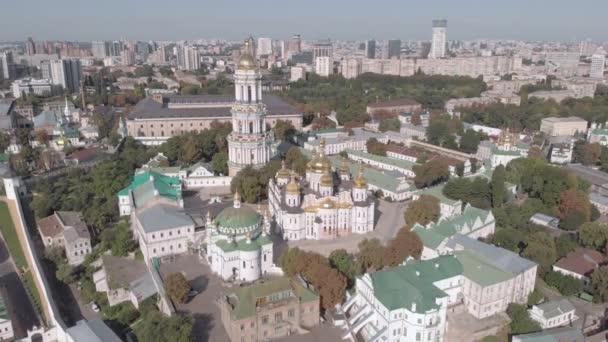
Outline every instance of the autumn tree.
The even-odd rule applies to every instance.
[[[185,303],[188,297],[188,293],[189,293],[191,289],[191,285],[182,273],[176,272],[178,273],[173,273],[167,276],[164,283],[166,291],[169,296],[173,302],[178,303]]]
[[[410,228],[415,224],[427,225],[428,223],[437,221],[440,216],[440,202],[436,197],[429,195],[422,195],[416,200],[410,202],[404,214],[406,226]]]
[[[375,138],[371,138],[367,140],[366,145],[367,152],[373,154],[381,156],[386,156],[386,152],[387,148],[386,144],[384,144],[380,142]]]
[[[375,239],[365,239],[358,243],[359,252],[358,255],[357,260],[361,274],[367,272],[371,270],[378,270],[382,268],[385,264],[384,259],[385,254],[384,247],[379,239],[373,238]]]
[[[36,131],[36,139],[40,145],[47,145],[50,140],[50,138],[48,132],[44,129],[40,129]]]
[[[578,224],[573,224],[573,227],[565,227],[571,229],[575,229],[583,223],[589,221],[591,212],[591,205],[587,196],[585,193],[577,189],[569,189],[561,193],[556,211],[557,216],[561,219],[565,220],[574,216],[578,218],[577,220]]]
[[[308,162],[308,158],[302,154],[301,150],[297,147],[291,147],[287,152],[285,156],[285,161],[288,167],[295,172],[301,175],[305,175],[306,167]]]
[[[595,165],[598,161],[601,155],[601,145],[598,143],[590,143],[583,145],[582,150],[581,161],[583,165]]]
[[[384,119],[379,122],[379,127],[378,129],[382,132],[390,131],[399,132],[401,127],[401,123],[398,117],[393,117],[392,118],[388,118]]]
[[[416,259],[419,259],[422,253],[423,246],[422,242],[417,234],[407,227],[403,227],[389,243],[385,250],[385,255],[384,259],[387,266],[397,266],[410,256]]]
[[[436,158],[429,161],[421,165],[415,165],[413,168],[414,174],[415,172],[414,182],[417,188],[422,188],[434,185],[442,182],[447,180],[450,175],[449,166],[446,161],[440,158]]]
[[[416,112],[412,114],[411,117],[410,121],[412,125],[417,126],[418,126],[422,125],[422,121],[420,113]]]

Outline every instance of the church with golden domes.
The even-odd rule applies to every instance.
[[[498,138],[497,143],[495,147],[492,151],[491,164],[492,169],[493,169],[500,165],[506,166],[510,161],[518,158],[527,157],[528,152],[527,149],[523,149],[518,146],[519,138],[518,134],[510,131],[509,129],[505,129]]]
[[[320,146],[307,166],[305,177],[298,177],[295,173],[288,169],[284,163],[274,178],[269,181],[268,192],[270,212],[276,224],[275,230],[286,240],[296,240],[311,239],[316,240],[333,239],[352,234],[363,234],[373,231],[374,227],[375,202],[373,197],[368,194],[368,185],[363,173],[363,165],[360,165],[357,175],[351,176],[346,163],[333,171],[331,163],[325,153],[325,143],[322,139]]]
[[[234,74],[235,92],[235,102],[231,109],[232,123],[232,132],[227,138],[229,159],[228,163],[230,176],[234,176],[240,170],[249,165],[255,168],[260,168],[267,164],[274,154],[273,147],[274,137],[266,122],[266,107],[262,100],[261,74],[253,56],[253,44],[251,39],[246,39],[245,45]]]

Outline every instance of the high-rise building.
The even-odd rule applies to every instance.
[[[318,75],[326,77],[332,74],[333,74],[333,58],[328,56],[320,56],[315,59],[315,71]]]
[[[0,53],[0,79],[14,79],[16,75],[16,66],[15,66],[12,52],[11,51]]]
[[[136,47],[136,51],[138,56],[141,61],[146,61],[150,52],[150,45],[146,42],[138,41]]]
[[[129,49],[125,49],[121,51],[121,64],[127,66],[134,65],[135,63],[135,52]]]
[[[269,163],[273,153],[272,146],[275,137],[266,129],[266,107],[262,102],[262,94],[261,75],[258,69],[256,61],[252,53],[252,39],[246,39],[244,50],[241,55],[234,74],[235,94],[235,102],[231,110],[233,131],[228,137],[229,175],[233,176],[248,165],[258,169]]]
[[[121,56],[121,51],[122,53],[123,47],[122,42],[118,41],[111,41],[113,42],[108,42],[109,48],[109,56]]]
[[[389,40],[388,43],[388,59],[396,58],[400,58],[401,50],[401,40],[395,39],[397,40]]]
[[[376,52],[376,41],[374,40],[366,40],[365,45],[365,51],[366,57],[371,59],[375,58]]]
[[[80,84],[82,80],[82,66],[80,60],[76,59],[60,59],[56,60],[44,61],[41,66],[43,77],[50,79],[52,84],[57,85],[61,85],[65,91],[72,93],[79,91]]]
[[[316,61],[317,57],[333,57],[333,47],[331,42],[328,38],[323,40],[317,41],[313,46],[313,61]]]
[[[26,54],[31,56],[32,55],[36,54],[36,47],[32,37],[28,37],[28,39],[26,43]]]
[[[293,35],[289,43],[289,50],[294,54],[300,53],[301,51],[301,36],[297,34],[295,35]]]
[[[605,53],[604,51],[600,49],[594,54],[593,54],[591,58],[590,77],[595,78],[603,78],[604,76],[605,64],[606,56],[605,58]]]
[[[447,20],[444,19],[440,20],[433,20],[432,25],[432,34],[431,49],[428,57],[433,59],[440,58],[444,58],[446,55],[447,40],[446,36],[447,32]]]
[[[272,53],[272,39],[267,37],[261,37],[257,39],[257,44],[256,55],[258,56],[267,55],[271,55]]]
[[[108,42],[104,41],[93,41],[92,44],[92,53],[94,57],[102,59],[106,57],[110,56],[109,46]]]
[[[197,48],[192,46],[183,46],[183,53],[184,59],[182,69],[185,70],[196,70],[200,69],[201,61],[201,57],[199,52]]]

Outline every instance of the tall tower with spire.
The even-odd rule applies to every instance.
[[[272,145],[274,138],[271,131],[266,129],[266,108],[262,101],[261,76],[253,56],[253,40],[249,37],[245,42],[245,46],[240,58],[234,75],[235,91],[235,102],[231,109],[232,119],[232,131],[228,138],[229,159],[228,163],[229,169],[229,175],[233,176],[248,165],[259,168],[268,163],[272,156]]]

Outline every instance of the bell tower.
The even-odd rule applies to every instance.
[[[249,165],[260,169],[272,158],[272,145],[274,138],[271,131],[266,130],[266,107],[262,102],[261,75],[259,71],[252,51],[253,43],[250,37],[246,41],[234,75],[235,91],[235,102],[231,110],[232,118],[232,132],[228,137],[229,159],[228,163],[230,176],[234,176],[239,171]]]

